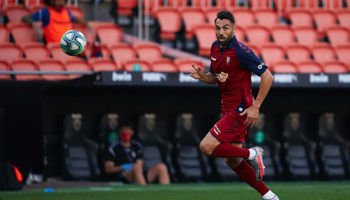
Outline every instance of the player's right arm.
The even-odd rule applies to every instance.
[[[192,78],[200,80],[203,82],[210,84],[216,84],[216,78],[215,74],[211,73],[212,72],[204,73],[200,67],[197,67],[193,64],[192,63],[191,76]]]

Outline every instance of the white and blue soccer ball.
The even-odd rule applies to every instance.
[[[71,56],[75,56],[80,54],[85,50],[86,46],[86,40],[84,35],[80,32],[76,30],[69,30],[63,34],[60,42],[61,50],[62,48],[63,52]]]

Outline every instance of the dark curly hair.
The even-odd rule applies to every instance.
[[[223,20],[221,19],[227,19],[233,23],[234,24],[235,24],[235,20],[233,14],[231,12],[223,10],[223,11],[218,12],[217,15],[217,16],[214,22],[215,23],[217,19]]]

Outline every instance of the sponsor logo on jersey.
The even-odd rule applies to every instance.
[[[216,61],[216,58],[212,57],[211,56],[211,60]]]
[[[216,74],[217,78],[220,82],[225,82],[228,77],[228,73],[221,72],[220,74]]]
[[[263,69],[261,68],[265,65],[263,61],[259,66],[258,64],[258,69]]]

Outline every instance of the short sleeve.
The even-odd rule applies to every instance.
[[[50,17],[49,12],[47,8],[43,8],[45,9],[42,9],[36,12],[31,16],[33,21],[40,22],[42,22],[42,26],[44,27],[48,25],[50,20]]]
[[[244,45],[245,44],[240,43],[239,48],[238,46],[236,50],[238,59],[241,66],[243,68],[254,73],[255,74],[261,76],[266,70],[268,68],[260,58],[256,56],[254,52],[251,49]]]
[[[110,148],[106,149],[106,150],[104,154],[104,161],[114,161],[114,157],[115,158],[111,151],[113,150]]]

